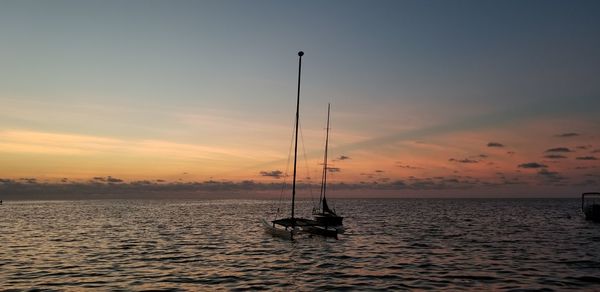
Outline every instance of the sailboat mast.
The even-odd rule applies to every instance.
[[[328,154],[328,141],[330,125],[330,103],[328,103],[328,113],[327,117],[326,136],[324,158],[323,166],[324,164],[323,172],[321,188],[321,192],[319,204],[320,206],[321,204],[325,198],[326,192],[327,178],[327,174],[328,168],[327,170]],[[321,210],[323,211],[323,207]]]
[[[301,71],[303,51],[298,51],[299,60],[298,77],[297,100],[296,120],[295,125],[295,135],[294,158],[293,178],[292,193],[292,199],[291,216],[292,222],[291,224],[293,229],[295,225],[294,215],[295,203],[296,184],[297,170],[297,155],[298,139],[299,117],[299,109],[300,93]]]

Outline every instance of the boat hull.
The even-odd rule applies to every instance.
[[[316,221],[325,226],[342,226],[343,224],[343,219],[344,217],[339,216],[335,216],[324,214],[315,214],[314,217]]]
[[[318,235],[320,236],[337,238],[338,232],[337,228],[321,225],[317,221],[303,218],[284,218],[269,222],[263,218],[261,221],[265,232],[277,237],[293,240],[297,235],[304,234]]]
[[[310,234],[318,235],[326,237],[331,237],[337,239],[338,237],[338,231],[335,229],[330,229],[322,227],[316,226],[307,226],[309,227],[304,227],[303,226],[302,231]]]
[[[268,222],[264,219],[261,220],[265,232],[274,236],[290,240],[294,239],[293,238],[294,234],[296,234],[298,230],[286,230],[282,228],[275,227],[274,224]]]

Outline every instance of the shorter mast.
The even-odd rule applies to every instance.
[[[328,111],[326,131],[326,139],[323,166],[324,164],[322,179],[321,188],[321,192],[319,202],[319,208],[320,206],[322,212],[326,211],[325,210],[326,199],[325,198],[326,194],[327,176],[328,168],[327,164],[328,160],[328,141],[330,125],[330,103],[328,103]]]

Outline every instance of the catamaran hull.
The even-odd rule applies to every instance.
[[[331,237],[337,239],[338,237],[338,231],[334,229],[328,229],[320,227],[312,226],[307,226],[309,227],[304,227],[303,226],[302,231],[310,234],[318,235],[326,237]]]
[[[278,228],[273,226],[273,224],[268,222],[264,219],[261,220],[265,232],[274,236],[290,240],[292,240],[295,233],[296,235],[297,231],[298,230],[286,230],[282,228]]]

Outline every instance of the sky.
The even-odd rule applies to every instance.
[[[599,1],[125,1],[1,1],[0,8],[0,185],[6,194],[12,188],[110,184],[163,186],[177,184],[194,184],[204,187],[216,183],[242,190],[250,183],[266,188],[290,181],[289,153],[294,121],[299,49],[304,51],[300,111],[301,128],[299,176],[303,183],[319,183],[324,145],[327,104],[331,102],[330,182],[343,192],[393,196],[417,196],[421,194],[503,196],[576,195],[583,191],[597,191],[600,183],[600,9]]]

